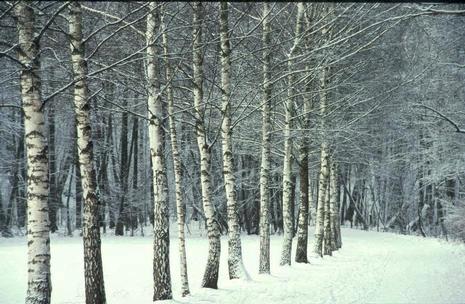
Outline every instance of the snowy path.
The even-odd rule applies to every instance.
[[[334,256],[321,259],[311,258],[311,265],[294,264],[290,267],[278,267],[281,242],[279,235],[271,238],[272,276],[257,275],[258,265],[258,236],[243,236],[244,261],[253,281],[229,281],[227,277],[226,251],[227,241],[223,238],[219,290],[199,289],[200,282],[206,260],[207,242],[203,237],[190,237],[187,242],[189,280],[193,295],[186,298],[179,298],[179,274],[176,239],[172,240],[172,272],[175,300],[167,303],[293,303],[405,303],[440,304],[465,303],[465,246],[432,239],[347,229],[343,229],[343,249]],[[103,254],[106,289],[108,304],[140,304],[151,303],[152,287],[151,267],[152,253],[152,237],[117,238],[113,237],[103,237]],[[52,238],[52,279],[53,289],[52,302],[65,304],[84,303],[82,248],[80,238]],[[24,239],[0,240],[0,304],[18,304],[24,302],[26,283],[26,243]]]

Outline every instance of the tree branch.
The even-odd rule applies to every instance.
[[[423,104],[414,104],[414,106],[418,107],[422,107],[429,110],[433,112],[446,121],[450,124],[455,128],[457,133],[460,133],[465,134],[465,129],[461,129],[457,123],[445,115],[438,111],[433,108]]]

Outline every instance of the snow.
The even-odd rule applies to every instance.
[[[222,238],[222,256],[218,290],[202,289],[200,285],[207,256],[207,241],[204,235],[191,235],[186,239],[189,279],[192,295],[185,298],[180,297],[180,282],[176,237],[172,237],[171,252],[173,291],[175,299],[164,303],[279,303],[318,303],[463,303],[465,296],[465,245],[445,242],[441,240],[384,233],[362,231],[345,228],[342,232],[343,238],[343,248],[332,257],[319,258],[310,256],[310,264],[294,264],[285,267],[279,266],[282,236],[271,236],[271,275],[258,275],[258,260],[259,240],[257,236],[242,236],[244,263],[251,277],[251,281],[229,280],[227,272],[227,238]],[[125,303],[152,303],[152,237],[117,237],[108,235],[103,237],[102,246],[107,302],[112,304]],[[52,303],[75,304],[84,302],[84,288],[82,250],[82,243],[79,237],[68,238],[53,236],[52,241]],[[26,274],[26,240],[22,238],[0,239],[0,304],[16,304],[24,302],[27,281]],[[314,238],[310,237],[309,249]],[[296,250],[294,241],[293,256]]]

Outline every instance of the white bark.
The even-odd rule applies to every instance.
[[[220,35],[221,57],[221,78],[222,100],[222,111],[223,119],[221,127],[222,143],[223,174],[227,203],[228,231],[228,261],[229,275],[230,279],[248,279],[249,277],[243,265],[240,232],[239,217],[236,196],[236,187],[235,183],[232,146],[231,111],[230,67],[231,69],[230,58],[230,49],[228,19],[228,2],[220,2]]]
[[[77,139],[78,154],[84,202],[83,225],[84,259],[85,290],[86,296],[86,304],[106,304],[100,242],[99,205],[96,194],[96,177],[93,165],[93,145],[91,137],[90,110],[88,95],[88,89],[86,80],[87,70],[87,63],[84,58],[84,47],[82,33],[82,27],[81,6],[79,2],[71,2],[69,8],[69,27],[71,55],[74,79],[76,81],[74,87],[74,102],[76,119]]]
[[[270,152],[271,130],[270,114],[271,106],[270,61],[271,57],[270,40],[271,27],[270,26],[270,12],[269,3],[263,2],[263,31],[262,35],[263,51],[262,57],[263,63],[263,86],[262,109],[262,133],[261,156],[260,181],[260,248],[259,273],[270,274],[270,193],[269,189],[270,177]]]
[[[182,179],[182,166],[177,139],[176,124],[174,114],[174,99],[171,81],[173,74],[168,55],[169,54],[168,45],[168,39],[164,21],[164,13],[162,16],[162,33],[164,57],[166,79],[168,80],[166,91],[168,104],[169,124],[173,162],[175,178],[175,192],[176,206],[178,231],[180,266],[181,288],[181,295],[184,297],[190,293],[189,289],[187,269],[187,264],[185,240],[185,224],[186,210],[183,198]]]
[[[153,270],[154,288],[153,301],[171,299],[172,297],[169,256],[169,219],[167,179],[165,169],[163,150],[163,112],[161,96],[158,92],[156,62],[157,58],[155,40],[159,24],[157,7],[157,3],[152,2],[148,5],[151,11],[147,16],[147,30],[146,34],[147,46],[147,85],[148,97],[147,101],[149,124],[149,138],[152,163],[154,195],[154,247]]]
[[[285,138],[284,149],[283,180],[283,223],[284,237],[283,241],[280,265],[291,265],[291,253],[293,233],[292,211],[291,209],[293,205],[291,202],[292,180],[291,182],[292,168],[292,142],[290,134],[291,125],[291,121],[293,113],[293,99],[292,99],[294,88],[294,73],[291,73],[293,68],[293,57],[299,45],[299,42],[302,40],[300,36],[302,27],[302,19],[304,10],[304,6],[302,2],[297,3],[298,8],[296,22],[294,43],[288,55],[288,70],[289,74],[288,79],[288,88],[286,101],[284,105],[285,109],[285,115],[284,138]]]
[[[27,170],[27,214],[28,266],[28,284],[25,304],[50,304],[51,290],[50,259],[49,212],[47,200],[49,193],[47,146],[44,116],[40,93],[40,79],[39,46],[38,41],[34,39],[34,23],[35,19],[33,9],[25,2],[16,3],[15,12],[17,23],[19,46],[18,59],[23,65],[20,76],[22,107],[24,114],[25,137]]]
[[[203,18],[201,2],[194,2],[193,6],[194,10],[193,25],[193,40],[194,38],[193,49],[194,101],[196,124],[196,132],[197,142],[200,154],[202,197],[203,206],[207,222],[207,229],[209,244],[209,249],[207,263],[202,283],[202,287],[217,289],[220,253],[221,252],[220,233],[214,207],[211,201],[211,182],[210,177],[211,147],[207,141],[207,136],[205,128],[203,105],[203,78],[202,55],[202,24]]]

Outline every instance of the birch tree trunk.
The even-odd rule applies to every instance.
[[[305,136],[302,140],[299,153],[300,153],[300,203],[297,234],[297,244],[295,261],[298,263],[308,263],[307,253],[308,237],[309,206],[309,181],[308,158],[309,154],[308,149],[308,140]],[[309,111],[311,110],[311,106],[309,92],[306,92],[304,96],[304,113],[307,113],[304,119],[303,128],[308,129],[310,128]]]
[[[222,113],[223,117],[221,129],[222,141],[223,174],[227,203],[228,231],[228,261],[229,275],[230,279],[248,278],[248,275],[243,264],[240,234],[240,230],[238,209],[236,197],[236,187],[235,183],[232,146],[231,111],[230,67],[230,49],[228,19],[228,2],[220,2],[220,35],[221,57],[221,71]]]
[[[147,49],[147,74],[148,98],[147,102],[148,106],[149,126],[149,137],[152,165],[154,193],[155,193],[154,208],[154,247],[153,270],[154,288],[153,301],[159,300],[172,299],[169,257],[169,219],[167,178],[166,177],[163,150],[163,142],[164,140],[162,131],[163,117],[163,112],[161,96],[157,86],[158,78],[157,80],[156,62],[157,58],[155,41],[158,30],[159,17],[156,2],[151,2],[148,7],[151,11],[147,16],[147,29],[146,36],[148,48]]]
[[[185,241],[185,227],[186,207],[183,198],[182,175],[182,164],[178,146],[176,124],[174,114],[174,99],[171,81],[173,74],[169,58],[168,39],[164,19],[165,15],[163,11],[161,25],[162,23],[162,34],[165,70],[166,80],[168,81],[166,91],[168,105],[169,123],[169,127],[171,139],[171,145],[175,179],[175,194],[178,232],[180,263],[181,289],[181,295],[184,297],[190,293],[189,289],[187,269],[187,263]]]
[[[320,106],[319,110],[320,118],[321,139],[320,154],[320,167],[316,218],[315,229],[314,253],[323,257],[324,222],[326,195],[328,190],[329,174],[329,161],[328,146],[325,129],[326,127],[325,118],[327,110],[327,80],[329,71],[329,67],[327,67],[325,62],[322,62],[319,74],[319,88]],[[321,33],[322,37],[322,44],[325,45],[329,40],[331,35],[330,26],[324,26]],[[332,16],[332,3],[324,4],[325,9],[323,15]]]
[[[69,5],[69,28],[72,65],[75,83],[74,88],[74,101],[76,120],[78,154],[84,202],[83,223],[84,265],[86,304],[101,304],[106,303],[101,252],[100,228],[99,219],[99,204],[96,194],[96,177],[93,165],[93,143],[91,138],[90,107],[88,97],[88,89],[86,80],[87,68],[87,64],[84,57],[85,53],[82,34],[82,28],[81,5],[77,2],[71,2]]]
[[[50,253],[50,233],[48,209],[49,182],[48,171],[47,144],[44,116],[40,93],[41,87],[39,53],[39,42],[34,36],[34,29],[35,17],[32,9],[26,2],[20,1],[15,8],[15,14],[17,18],[17,25],[19,46],[18,59],[23,65],[20,76],[21,93],[25,132],[26,155],[27,165],[27,215],[28,263],[28,285],[25,304],[50,304],[51,292]]]
[[[260,247],[259,274],[270,274],[270,192],[269,188],[270,180],[270,164],[271,130],[271,122],[270,118],[271,104],[270,64],[271,56],[270,40],[271,36],[270,16],[270,10],[269,3],[263,2],[262,38],[263,50],[262,54],[263,68],[263,82],[262,117],[262,132],[261,155],[260,182]]]
[[[210,174],[211,152],[211,147],[207,141],[207,136],[205,128],[203,104],[203,93],[202,40],[202,29],[203,15],[201,2],[193,2],[194,13],[193,18],[193,63],[194,101],[196,125],[196,136],[200,155],[201,177],[202,201],[207,223],[207,229],[209,244],[209,249],[207,263],[202,283],[202,287],[217,289],[220,253],[221,249],[220,234],[217,218],[214,207],[211,201],[211,178]]]
[[[325,75],[325,69],[323,68],[320,72],[320,111],[322,135],[323,140],[320,149],[320,167],[318,191],[317,207],[315,225],[315,231],[314,246],[313,250],[315,254],[322,256],[324,225],[324,215],[325,211],[324,207],[326,196],[327,186],[329,174],[328,159],[328,148],[324,132],[325,125],[324,120],[324,116],[326,113],[326,102],[325,82],[326,82]]]
[[[291,198],[292,198],[292,175],[292,142],[290,134],[291,124],[293,109],[294,73],[291,73],[293,68],[293,57],[301,40],[300,34],[301,34],[303,11],[304,13],[304,6],[302,2],[298,2],[297,7],[298,9],[296,22],[294,43],[288,55],[288,70],[289,74],[288,79],[288,88],[286,101],[284,105],[285,109],[285,115],[284,138],[285,138],[284,149],[283,180],[283,224],[284,236],[281,257],[280,265],[291,265],[291,253],[293,233],[293,221],[292,214],[293,214]]]

